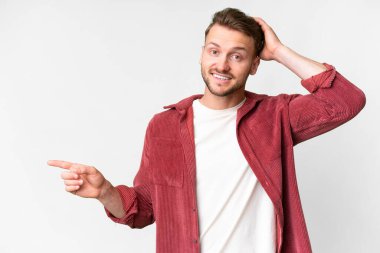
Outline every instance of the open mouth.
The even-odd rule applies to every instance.
[[[227,81],[233,78],[231,78],[231,77],[215,73],[212,73],[213,77],[219,80],[223,81]]]

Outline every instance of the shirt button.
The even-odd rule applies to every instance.
[[[194,212],[197,210],[194,208],[191,210]]]
[[[197,239],[194,239],[193,242],[195,245],[197,243]]]

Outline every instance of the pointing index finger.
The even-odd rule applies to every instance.
[[[60,168],[66,169],[70,169],[73,164],[73,163],[65,161],[57,160],[48,160],[47,163],[49,166],[59,167]]]

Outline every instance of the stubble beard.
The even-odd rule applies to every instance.
[[[249,74],[246,75],[244,79],[240,82],[239,81],[227,90],[223,92],[218,92],[214,90],[210,84],[210,81],[207,75],[206,70],[205,71],[202,65],[201,68],[201,73],[203,80],[211,94],[216,95],[214,96],[224,97],[229,95],[243,88],[244,90],[245,84]],[[223,73],[221,74],[225,74],[227,73]],[[210,74],[211,76],[211,73]]]

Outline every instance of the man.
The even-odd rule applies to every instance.
[[[260,18],[250,18],[237,9],[228,8],[216,13],[205,34],[205,42],[200,59],[202,76],[206,85],[204,93],[186,98],[175,104],[164,107],[169,110],[156,114],[151,120],[147,128],[140,168],[134,180],[134,186],[112,186],[97,169],[91,166],[55,160],[48,161],[49,165],[67,169],[62,175],[67,191],[82,197],[96,198],[103,204],[109,217],[116,222],[126,224],[133,228],[140,228],[156,222],[157,234],[157,252],[166,253],[209,252],[312,252],[298,192],[293,157],[293,146],[301,142],[333,129],[354,117],[365,105],[365,95],[328,64],[322,64],[302,56],[282,44],[272,29]],[[260,60],[277,61],[302,79],[301,84],[312,94],[304,95],[283,95],[274,96],[260,95],[244,90],[248,76],[256,73]]]

